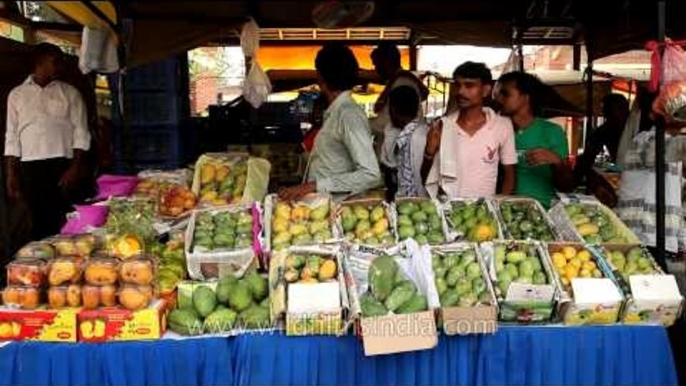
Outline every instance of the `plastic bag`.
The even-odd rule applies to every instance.
[[[259,27],[256,22],[251,18],[247,23],[244,24],[241,31],[241,35],[240,40],[241,46],[244,56],[249,57],[255,57],[258,50],[259,49],[260,31]]]
[[[653,105],[653,111],[661,115],[672,116],[679,119],[686,119],[686,53],[679,45],[667,43],[662,59],[662,85],[660,92]]]
[[[97,199],[103,199],[111,197],[128,197],[133,193],[137,185],[138,181],[137,177],[133,176],[102,175],[97,180],[98,192]]]
[[[119,68],[119,64],[117,56],[117,47],[116,38],[109,28],[100,29],[88,27],[84,27],[82,34],[82,41],[80,49],[79,62],[79,68],[85,74],[94,71],[101,73],[115,73]]]
[[[102,226],[106,223],[109,210],[109,206],[97,205],[84,205],[82,206],[76,206],[76,212],[72,215],[70,215],[68,221],[61,230],[61,234],[80,234],[88,231],[90,227],[96,228]]]
[[[261,105],[267,98],[271,92],[272,86],[268,77],[257,63],[253,61],[243,86],[243,97],[255,108],[259,108]]]

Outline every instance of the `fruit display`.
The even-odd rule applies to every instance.
[[[376,258],[372,261],[367,274],[368,290],[360,295],[359,301],[363,317],[383,316],[389,313],[404,314],[420,312],[428,309],[427,297],[419,292],[414,282],[405,277],[394,256],[387,255]]]
[[[180,282],[186,277],[186,262],[184,250],[184,244],[182,239],[172,238],[166,244],[156,243],[151,245],[148,253],[158,257],[159,264],[157,274],[155,278],[155,285],[158,289],[161,295],[172,293]]]
[[[496,275],[496,295],[500,298],[505,298],[509,288],[512,283],[543,285],[552,283],[549,279],[539,253],[537,246],[531,243],[496,243],[493,249],[494,264]]]
[[[624,251],[621,250],[626,248],[605,247],[605,254],[606,260],[613,270],[619,273],[626,283],[629,283],[629,277],[632,275],[659,275],[661,272],[657,265],[647,251],[639,246],[633,246]]]
[[[549,244],[548,248],[554,268],[557,270],[561,282],[564,290],[571,292],[571,283],[574,278],[602,278],[604,275],[595,258],[589,250],[579,244],[574,245],[570,244]]]
[[[154,288],[150,285],[138,285],[124,284],[119,288],[118,297],[118,303],[125,308],[131,311],[136,311],[148,307],[155,296]]]
[[[94,258],[87,261],[84,270],[84,278],[86,283],[93,286],[98,286],[113,285],[117,283],[118,279],[118,262],[116,259],[108,258]]]
[[[254,329],[271,328],[269,304],[269,288],[267,279],[255,272],[251,272],[241,279],[231,276],[220,279],[214,291],[207,285],[199,285],[193,289],[191,299],[185,300],[179,299],[179,303],[182,307],[171,311],[168,317],[169,328],[174,332],[184,335],[198,335],[204,332],[211,333],[217,333],[230,331],[236,328]]]
[[[111,237],[106,243],[106,249],[110,256],[123,260],[138,256],[144,251],[144,243],[136,234],[126,234],[119,236]]]
[[[196,165],[196,179],[199,179],[197,184],[194,180],[194,192],[198,194],[201,203],[217,206],[221,206],[229,204],[233,204],[241,202],[247,181],[247,157],[242,157],[236,160],[229,160],[217,157],[218,158],[202,156],[198,161]]]
[[[139,257],[137,258],[131,259],[124,261],[119,264],[119,279],[121,283],[142,286],[149,286],[153,284],[156,272],[156,263],[152,258],[146,257]]]
[[[293,245],[305,245],[324,242],[332,238],[330,211],[331,204],[328,197],[314,196],[306,201],[291,203],[275,200],[273,211],[264,221],[271,222],[267,233],[271,235],[271,249],[276,250],[283,249]]]
[[[67,286],[60,286],[50,287],[48,290],[48,306],[51,308],[56,309],[68,307],[80,307],[82,304],[82,293],[81,286],[77,284],[72,284]]]
[[[52,245],[57,253],[57,256],[62,256],[71,257],[76,256],[87,257],[91,255],[98,245],[98,240],[95,235],[89,234],[84,234],[80,235],[62,235],[51,237],[45,240]]]
[[[324,282],[337,279],[338,271],[336,260],[333,256],[325,256],[313,254],[308,255],[302,254],[290,254],[285,258],[284,265],[285,269],[284,276],[284,280],[288,283],[315,283]]]
[[[516,200],[504,200],[500,201],[498,206],[500,215],[503,221],[505,237],[514,240],[530,240],[553,241],[557,238],[551,226],[547,215],[538,202],[534,200],[522,199]]]
[[[156,238],[157,233],[154,227],[156,212],[156,200],[152,199],[113,199],[109,201],[109,213],[107,221],[105,225],[105,229],[108,234],[120,236],[125,235],[136,235],[141,241],[146,242],[152,241]]]
[[[15,259],[39,259],[48,260],[53,258],[56,256],[56,252],[54,248],[51,244],[44,241],[34,241],[36,242],[31,242],[19,249],[15,255]]]
[[[443,231],[443,221],[435,203],[429,199],[420,199],[411,198],[407,199],[401,199],[396,203],[397,219],[397,233],[401,241],[409,238],[413,238],[420,244],[440,244],[446,241]]]
[[[38,288],[33,287],[17,286],[10,285],[6,287],[3,293],[3,304],[8,306],[21,308],[24,309],[35,309],[39,307],[42,302],[43,292]]]
[[[47,270],[48,272],[47,276],[49,285],[52,286],[60,286],[68,284],[77,284],[81,282],[83,270],[83,261],[75,258],[57,258],[49,263]]]
[[[600,205],[580,204],[566,204],[564,209],[576,232],[581,239],[589,244],[612,243],[626,243],[634,241],[628,239],[625,232],[617,227],[611,216],[602,209]]]
[[[467,240],[473,242],[483,242],[492,240],[500,236],[499,225],[487,202],[482,199],[474,201],[452,201],[445,204],[445,215],[450,231],[454,232],[457,239],[462,240]]]
[[[337,218],[337,225],[341,234],[349,242],[374,246],[379,245],[389,246],[396,243],[396,239],[392,233],[388,205],[381,200],[366,200],[354,202],[346,202],[342,204],[339,210]]]
[[[178,217],[195,208],[197,201],[197,197],[191,190],[184,186],[180,185],[172,185],[162,189],[160,193],[158,207],[158,211],[161,216],[168,217]]]
[[[219,212],[209,211],[198,212],[194,217],[194,221],[189,230],[192,234],[192,238],[191,253],[209,253],[217,251],[227,251],[249,249],[253,247],[253,218],[252,211],[248,208],[235,208],[234,210],[218,211]]]
[[[46,264],[44,260],[36,259],[24,259],[22,260],[14,260],[7,265],[7,281],[9,285],[36,287],[40,287],[46,284]]]
[[[109,284],[100,286],[87,284],[81,287],[82,305],[85,309],[95,309],[101,307],[114,307],[117,303],[117,286]]]
[[[432,254],[432,265],[436,286],[442,307],[472,307],[478,305],[488,305],[493,303],[490,290],[485,279],[474,247],[467,247],[456,250],[443,250],[433,249]]]

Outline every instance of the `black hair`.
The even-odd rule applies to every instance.
[[[606,114],[615,109],[624,111],[629,112],[629,104],[627,99],[623,95],[615,93],[612,93],[607,95],[602,99],[602,103],[603,113]]]
[[[400,67],[401,65],[401,55],[397,45],[391,42],[381,42],[371,53],[372,58],[383,58],[387,60],[391,64]]]
[[[359,68],[357,60],[351,50],[345,45],[338,43],[328,43],[319,51],[316,57],[315,64],[318,73],[329,88],[338,91],[344,91],[352,89],[356,84],[358,80],[358,72]]]
[[[49,43],[40,43],[35,45],[33,49],[33,61],[34,65],[38,64],[47,57],[52,56],[59,59],[63,59],[63,53],[61,49],[57,46],[53,44]]]
[[[461,77],[469,79],[480,79],[483,84],[492,84],[493,78],[490,69],[483,63],[473,62],[469,61],[462,64],[456,68],[453,74],[453,79],[456,79],[457,77]]]
[[[512,82],[519,92],[529,97],[529,103],[533,113],[536,114],[540,113],[545,86],[541,80],[536,76],[532,74],[520,71],[514,71],[503,75],[499,78],[498,82],[502,85]]]
[[[389,95],[389,107],[398,113],[405,117],[415,117],[418,111],[420,102],[419,97],[415,89],[409,86],[400,86],[393,89],[392,90]]]

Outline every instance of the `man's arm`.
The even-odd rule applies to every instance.
[[[440,149],[441,138],[442,134],[443,124],[441,119],[437,120],[428,131],[420,173],[424,185],[426,185],[426,181],[433,166],[435,157]]]
[[[16,94],[11,93],[7,102],[7,115],[5,141],[5,160],[7,177],[6,178],[6,184],[7,194],[10,199],[16,199],[20,197],[19,174],[19,163],[21,155],[21,145],[19,133],[18,108],[16,105]]]
[[[373,148],[372,139],[369,133],[368,124],[367,120],[362,113],[358,114],[344,112],[340,118],[343,127],[341,127],[343,139],[345,145],[354,165],[354,170],[343,174],[329,176],[316,180],[316,187],[318,192],[337,193],[359,193],[377,187],[381,182],[381,173],[379,167]]]
[[[508,165],[503,165],[503,181],[501,190],[501,194],[506,195],[511,195],[515,192],[516,176],[516,165],[512,164]]]

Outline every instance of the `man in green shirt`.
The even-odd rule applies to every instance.
[[[512,72],[504,75],[499,79],[500,87],[498,99],[502,106],[502,114],[511,117],[515,132],[515,145],[518,156],[518,162],[516,168],[516,183],[515,194],[535,198],[547,209],[550,205],[550,201],[556,190],[563,191],[571,191],[574,187],[574,179],[571,167],[567,164],[568,148],[565,134],[560,126],[535,116],[540,108],[541,97],[545,86],[538,78],[533,75],[523,72]]]

